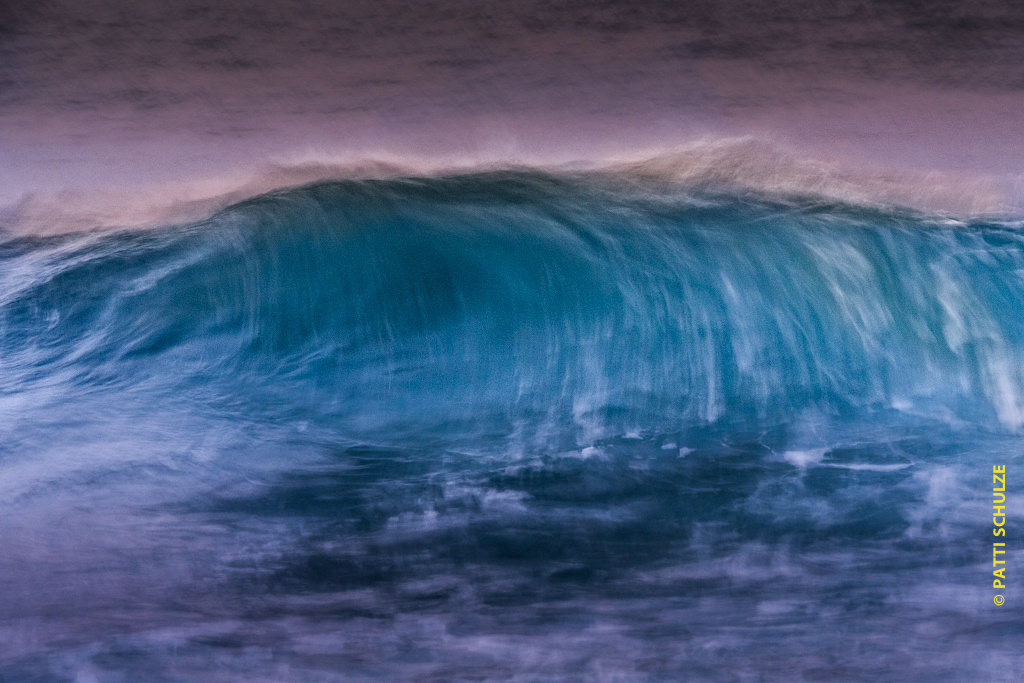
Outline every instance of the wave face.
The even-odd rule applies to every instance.
[[[902,671],[915,680],[997,679],[1019,669],[1013,602],[994,612],[988,589],[985,494],[990,465],[1019,463],[1024,410],[1024,235],[1015,221],[962,221],[802,197],[775,197],[708,188],[687,192],[590,174],[560,175],[521,170],[429,178],[326,182],[254,197],[197,223],[150,230],[7,238],[0,246],[0,497],[5,505],[2,624],[13,645],[0,659],[2,676],[111,681],[124,674],[171,680],[199,677],[340,680],[371,678],[688,680],[877,678]],[[963,655],[979,648],[999,655],[987,662]]]

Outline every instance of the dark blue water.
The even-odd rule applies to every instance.
[[[0,239],[0,679],[14,681],[350,681],[375,679],[453,681],[1018,680],[1024,663],[1019,491],[1024,415],[1024,238],[1019,221],[959,221],[902,210],[858,207],[809,197],[774,197],[706,187],[696,192],[600,174],[557,175],[526,170],[431,178],[328,182],[251,198],[194,225]],[[1010,469],[1009,587],[999,608],[991,586],[991,467]]]

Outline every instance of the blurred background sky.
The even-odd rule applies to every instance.
[[[254,0],[250,2],[70,0],[5,0],[0,6],[0,203],[9,203],[30,190],[140,186],[252,167],[272,158],[418,156],[568,160],[656,150],[711,136],[753,135],[819,159],[881,168],[949,171],[1019,176],[1024,164],[1024,4],[1011,2],[754,0],[589,2],[524,0],[520,2],[372,0]]]

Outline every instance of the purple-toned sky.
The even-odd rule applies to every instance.
[[[250,169],[274,159],[346,157],[586,160],[669,148],[709,137],[751,135],[823,161],[885,169],[984,174],[1012,180],[1024,172],[1024,4],[1009,2],[809,2],[722,1],[540,2],[361,0],[334,3],[295,0],[139,2],[108,0],[5,0],[0,7],[0,205],[36,189],[138,187]]]

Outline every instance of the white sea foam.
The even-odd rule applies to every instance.
[[[801,469],[805,469],[808,465],[814,465],[820,463],[829,449],[825,448],[817,448],[819,449],[796,450],[787,451],[782,454],[785,461]]]

